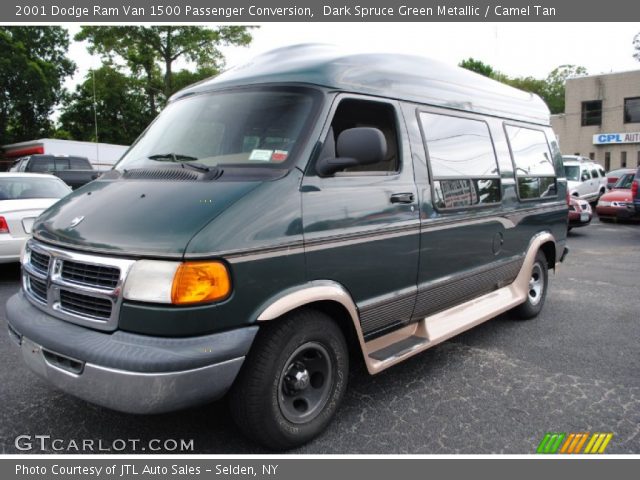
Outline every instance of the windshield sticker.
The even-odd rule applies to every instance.
[[[264,161],[270,161],[274,150],[253,149],[249,157],[249,160]]]
[[[272,155],[271,157],[271,161],[278,163],[283,162],[287,159],[288,155],[288,151],[280,150],[275,150]]]

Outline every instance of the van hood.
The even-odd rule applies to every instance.
[[[46,242],[92,252],[133,256],[181,257],[190,239],[227,208],[263,182],[259,181],[231,181],[227,182],[203,181],[119,180],[98,180],[90,183],[61,200],[39,217],[33,228],[34,237]]]

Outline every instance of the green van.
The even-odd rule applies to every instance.
[[[562,160],[546,106],[539,98],[462,69],[404,55],[346,55],[326,46],[305,45],[279,49],[178,93],[111,171],[60,201],[38,218],[22,258],[22,290],[7,302],[8,329],[29,367],[59,389],[107,408],[138,414],[162,413],[208,402],[228,394],[232,412],[242,432],[272,449],[290,448],[313,439],[330,423],[347,388],[350,361],[362,361],[372,375],[510,309],[519,318],[534,318],[544,305],[549,273],[566,255],[567,203]]]

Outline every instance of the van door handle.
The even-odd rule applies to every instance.
[[[414,194],[412,193],[395,193],[397,194],[392,194],[390,198],[391,203],[400,203],[409,204],[414,202]]]

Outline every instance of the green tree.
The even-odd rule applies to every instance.
[[[142,81],[125,75],[112,65],[106,64],[100,68],[87,74],[84,80],[66,100],[59,119],[60,126],[57,135],[62,137],[66,134],[77,140],[94,141],[121,144],[131,144],[150,122],[154,115],[149,109]],[[95,86],[95,118],[94,115],[94,84]],[[98,127],[98,137],[96,137],[96,118]]]
[[[64,91],[62,87],[64,79],[75,71],[75,65],[67,56],[69,40],[67,31],[60,27],[50,27],[2,26],[0,30],[0,144],[27,140],[48,135],[53,130],[49,116],[62,97]]]
[[[164,102],[176,91],[173,68],[175,62],[181,58],[194,63],[200,70],[207,69],[215,74],[224,66],[224,58],[219,48],[224,45],[248,45],[251,41],[250,27],[238,26],[225,26],[214,28],[190,26],[156,26],[146,27],[126,26],[120,27],[86,26],[74,38],[80,41],[88,40],[90,53],[97,53],[110,60],[120,59],[125,62],[134,75],[140,76],[144,79],[149,108],[153,114],[157,112],[158,104]]]
[[[565,106],[565,91],[566,81],[571,78],[582,76],[587,74],[587,70],[582,66],[570,65],[562,65],[556,68],[544,79],[538,79],[530,76],[524,77],[511,77],[498,71],[491,66],[471,57],[460,62],[459,66],[491,78],[519,89],[539,95],[545,102],[548,106],[552,114],[563,113]],[[640,56],[640,34],[637,35],[637,40]]]
[[[490,78],[494,78],[497,72],[489,65],[482,62],[471,57],[467,58],[459,63],[459,66],[466,69],[477,73]]]
[[[566,82],[568,79],[587,75],[587,71],[585,67],[573,65],[561,65],[552,71],[546,78],[546,87],[543,96],[552,113],[563,113],[565,109],[565,92]]]

